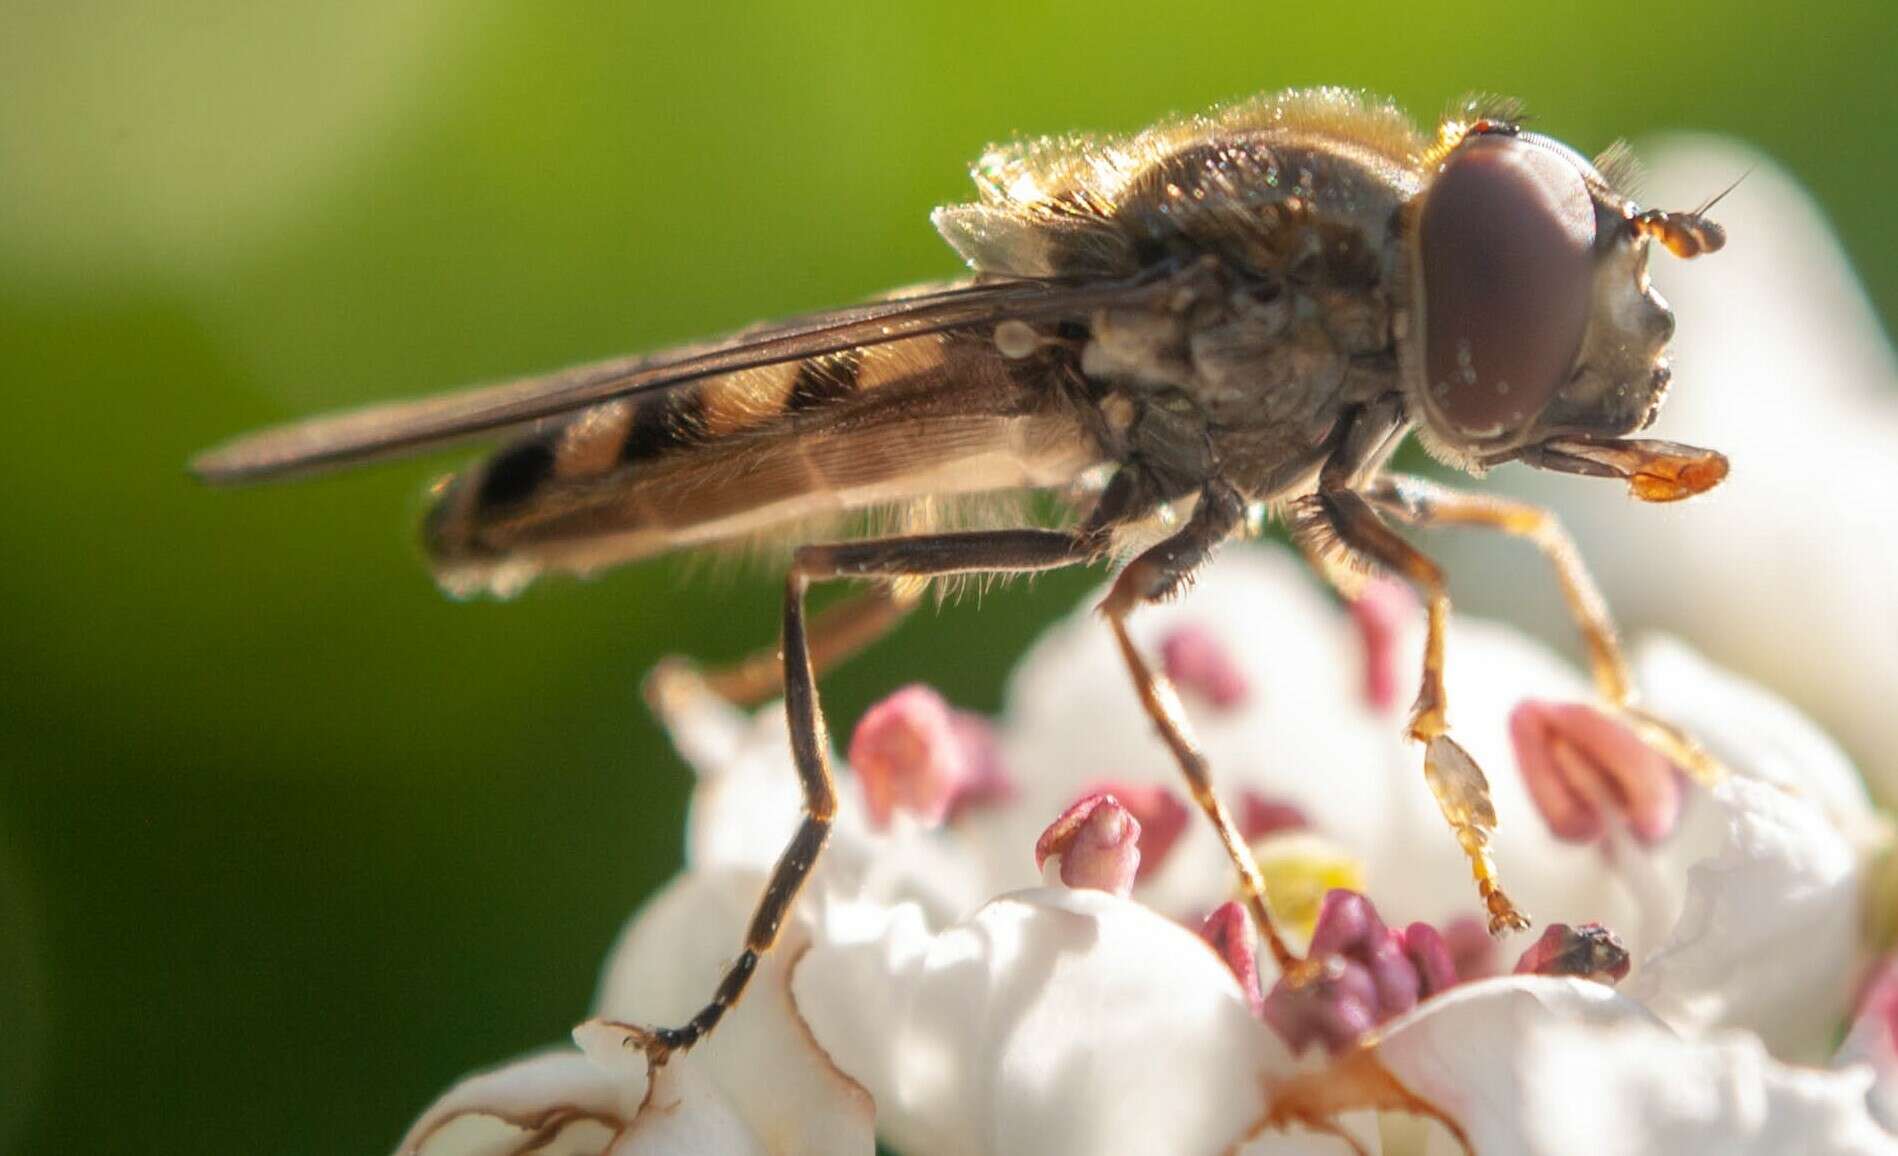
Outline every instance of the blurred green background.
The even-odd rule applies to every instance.
[[[0,1148],[21,1152],[382,1152],[427,1100],[461,1072],[558,1038],[586,1007],[597,966],[624,916],[678,862],[686,774],[637,704],[638,676],[664,652],[730,657],[775,637],[775,594],[764,576],[713,584],[689,566],[660,563],[594,583],[551,582],[511,604],[450,604],[426,580],[411,527],[438,459],[297,486],[211,494],[182,475],[188,454],[238,430],[308,411],[634,350],[955,271],[926,210],[965,193],[964,166],[990,138],[1075,128],[1132,128],[1159,114],[1282,85],[1332,83],[1379,88],[1427,118],[1472,87],[1522,95],[1548,130],[1590,151],[1617,137],[1685,126],[1747,137],[1805,177],[1835,220],[1889,324],[1897,316],[1898,28],[1886,3],[1468,6],[1439,3],[746,4],[12,3],[0,7],[0,339],[9,405],[0,754]],[[1033,631],[1094,580],[1026,586],[919,621],[827,688],[840,734],[878,692],[920,676],[970,706],[993,706],[1003,674]]]

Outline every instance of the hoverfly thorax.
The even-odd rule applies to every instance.
[[[1428,449],[1450,463],[1474,471],[1509,460],[1575,472],[1616,473],[1574,460],[1578,442],[1625,437],[1653,423],[1671,378],[1665,350],[1675,328],[1672,312],[1650,282],[1647,267],[1652,239],[1685,257],[1717,249],[1724,238],[1717,227],[1696,214],[1643,212],[1586,159],[1557,141],[1501,123],[1483,121],[1457,130],[1409,211],[1406,259],[1411,323],[1402,356],[1406,397]]]

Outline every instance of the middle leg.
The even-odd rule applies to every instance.
[[[1450,600],[1441,568],[1385,524],[1363,495],[1350,489],[1322,489],[1310,498],[1319,522],[1337,536],[1338,543],[1354,555],[1375,562],[1411,584],[1426,599],[1428,618],[1422,681],[1409,724],[1410,736],[1425,745],[1425,776],[1431,790],[1464,851],[1487,910],[1492,934],[1528,928],[1530,922],[1502,890],[1488,845],[1497,823],[1485,776],[1472,757],[1448,735],[1447,698],[1444,687],[1444,655]]]

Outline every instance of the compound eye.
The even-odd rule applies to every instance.
[[[1578,165],[1560,150],[1522,137],[1497,135],[1469,138],[1446,162],[1426,195],[1418,231],[1425,322],[1423,353],[1434,410],[1463,433],[1492,438],[1531,422],[1572,374],[1590,309],[1595,219],[1593,200]]]

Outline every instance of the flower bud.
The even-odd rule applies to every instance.
[[[1016,787],[1000,756],[1000,743],[988,718],[974,712],[955,710],[951,712],[951,731],[962,752],[966,772],[958,789],[953,793],[947,818],[952,821],[972,809],[1005,804],[1016,796]]]
[[[1454,917],[1442,929],[1441,934],[1449,952],[1458,982],[1465,982],[1492,976],[1498,972],[1497,941],[1488,931],[1485,921],[1475,916]]]
[[[1335,889],[1326,894],[1312,937],[1307,961],[1283,974],[1265,1001],[1265,1018],[1296,1051],[1316,1041],[1335,1053],[1354,1045],[1365,1031],[1455,984],[1457,977],[1448,941],[1428,924],[1414,923],[1400,933],[1387,928],[1368,899],[1353,890]]]
[[[1296,1052],[1317,1042],[1334,1054],[1349,1049],[1380,1020],[1376,983],[1366,965],[1339,955],[1314,962],[1315,969],[1295,980],[1283,976],[1263,1003],[1263,1017]]]
[[[1388,936],[1388,931],[1369,900],[1358,892],[1342,889],[1334,889],[1325,895],[1308,953],[1314,958],[1363,950]]]

